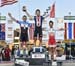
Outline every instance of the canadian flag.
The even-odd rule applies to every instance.
[[[15,0],[0,0],[0,7],[4,6],[5,5],[10,5],[19,1]]]
[[[50,14],[50,18],[55,18],[55,3],[53,3],[53,5],[51,7]]]

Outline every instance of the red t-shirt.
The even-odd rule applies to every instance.
[[[56,43],[55,36],[52,35],[52,37],[50,34],[48,44],[51,45],[57,44]]]
[[[10,49],[8,48],[6,48],[4,52],[5,53],[5,57],[10,57]]]
[[[55,45],[56,44],[55,33],[55,29],[54,28],[50,28],[48,29],[49,37],[48,44],[51,45]]]

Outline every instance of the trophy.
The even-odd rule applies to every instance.
[[[26,6],[23,6],[23,10],[25,13],[26,9]]]

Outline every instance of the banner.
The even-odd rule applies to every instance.
[[[6,16],[0,16],[0,20],[3,20],[1,21],[6,20]]]
[[[12,20],[8,20],[6,24],[6,31],[7,29],[6,34],[6,41],[10,42],[11,44],[13,42],[14,36],[13,24]]]
[[[53,4],[50,11],[50,18],[55,18],[55,3],[53,3]]]

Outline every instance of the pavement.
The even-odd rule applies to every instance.
[[[8,61],[10,62],[7,61],[3,62],[2,60],[0,63],[0,66],[14,66],[14,62]]]
[[[75,61],[64,61],[62,66],[75,66]],[[10,62],[12,61],[8,62],[0,62],[0,66],[14,66],[14,62]],[[54,61],[52,66],[57,66],[56,61],[55,63]],[[29,65],[32,66],[43,66],[41,65]]]

